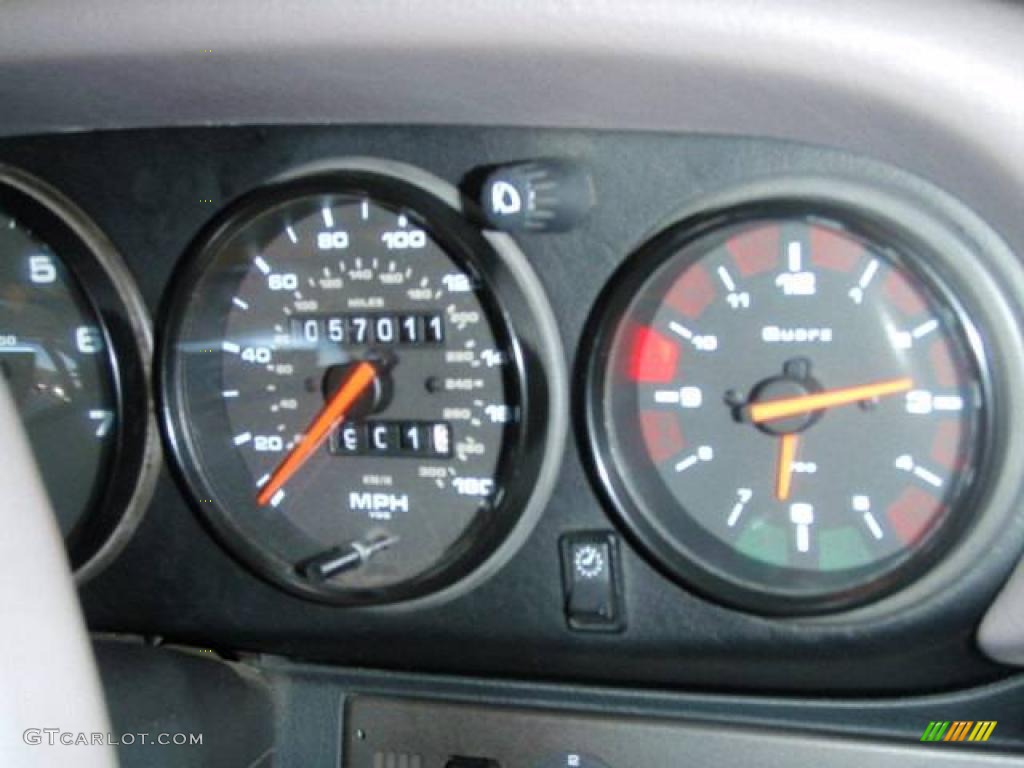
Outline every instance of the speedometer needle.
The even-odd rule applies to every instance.
[[[795,397],[764,401],[752,404],[749,408],[749,417],[753,423],[763,423],[822,410],[909,391],[914,386],[911,378],[899,378],[846,388],[830,390]]]
[[[305,463],[321,445],[330,433],[344,418],[352,406],[373,382],[376,376],[376,370],[373,364],[363,361],[356,365],[347,378],[330,397],[323,408],[313,420],[306,430],[303,436],[275,469],[256,497],[257,503],[261,506],[268,504],[281,489]]]

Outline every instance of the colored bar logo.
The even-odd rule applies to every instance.
[[[932,721],[928,725],[919,741],[926,742],[961,742],[965,741],[978,742],[988,741],[998,721]]]

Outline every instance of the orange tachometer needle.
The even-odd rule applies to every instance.
[[[760,423],[777,420],[889,395],[897,394],[911,390],[914,382],[909,378],[900,378],[864,385],[827,391],[795,397],[764,401],[752,404],[749,408],[750,419],[755,423]]]
[[[776,488],[776,496],[778,500],[785,501],[789,499],[792,482],[792,470],[798,447],[799,438],[797,434],[786,434],[781,437],[779,449]]]
[[[270,502],[279,491],[304,464],[323,442],[338,423],[342,421],[350,408],[374,381],[377,369],[370,363],[363,361],[352,370],[348,377],[329,399],[323,408],[312,421],[303,436],[273,472],[256,497],[257,503],[262,506]]]

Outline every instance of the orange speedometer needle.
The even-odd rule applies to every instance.
[[[300,440],[275,469],[256,497],[257,503],[262,506],[268,504],[281,489],[307,461],[337,425],[342,421],[351,407],[370,386],[376,377],[376,369],[371,363],[364,361],[356,365],[347,378],[328,400],[323,408],[313,420]]]
[[[786,434],[781,437],[779,448],[776,487],[776,496],[779,501],[787,501],[791,492],[793,466],[798,448],[799,438],[797,434]]]
[[[763,401],[752,404],[749,408],[750,419],[755,423],[763,423],[822,410],[909,391],[914,386],[911,378],[899,378],[864,385],[826,391],[789,398]]]

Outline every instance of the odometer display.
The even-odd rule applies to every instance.
[[[591,375],[590,422],[595,438],[599,471],[619,511],[656,553],[686,580],[729,601],[766,613],[823,610],[861,602],[895,587],[933,558],[969,513],[965,503],[983,446],[984,384],[967,321],[924,257],[835,218],[750,211],[709,224],[671,230],[644,247],[606,305]]]
[[[345,602],[376,602],[412,597],[452,581],[486,557],[508,533],[531,489],[519,481],[537,470],[532,458],[523,459],[528,365],[496,291],[500,269],[490,244],[447,206],[415,186],[388,177],[353,173],[324,175],[288,184],[241,202],[202,245],[176,310],[166,373],[170,422],[185,472],[201,508],[241,556],[282,585],[316,597]]]

